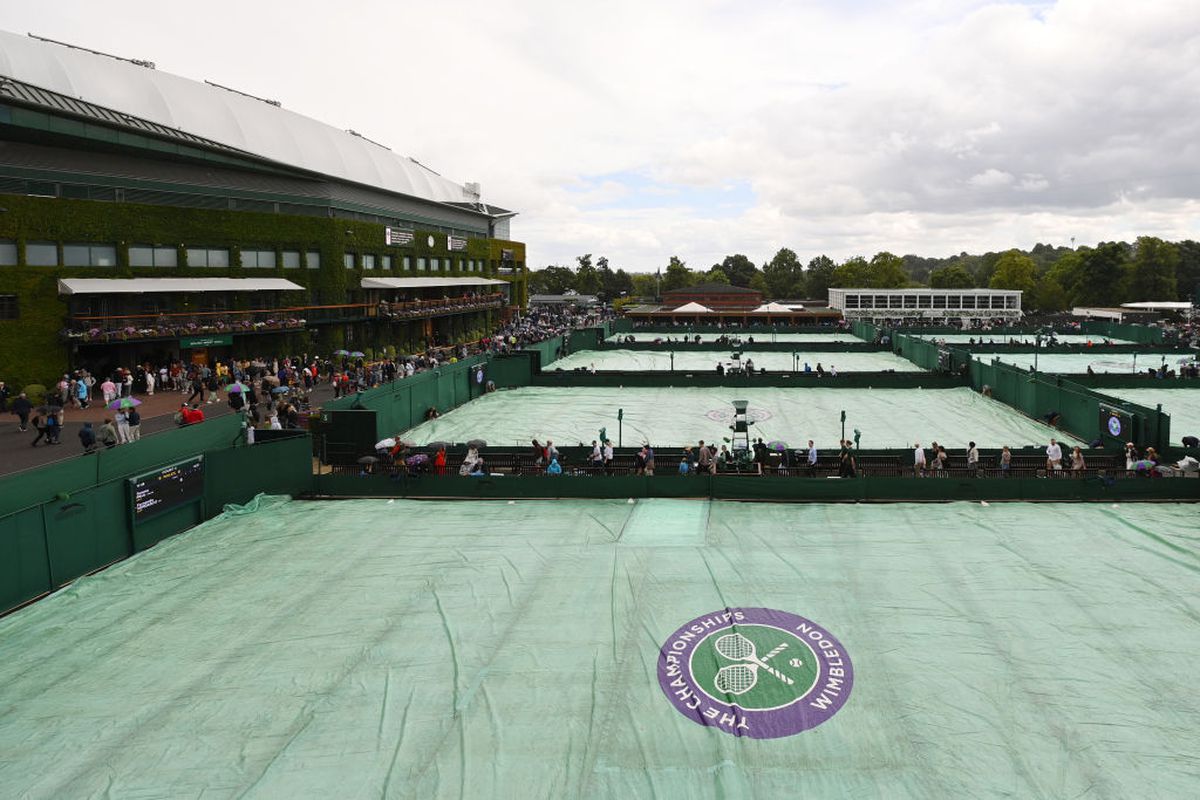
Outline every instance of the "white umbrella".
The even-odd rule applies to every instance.
[[[396,439],[389,437],[378,442],[375,446],[375,450],[386,449],[390,449],[396,445]]]

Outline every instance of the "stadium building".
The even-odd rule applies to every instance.
[[[525,247],[509,238],[512,212],[483,202],[478,184],[460,184],[351,130],[342,130],[284,109],[278,102],[161,72],[150,62],[130,60],[30,36],[0,32],[0,367],[11,386],[51,377],[71,365],[97,369],[149,359],[210,360],[227,356],[328,351],[338,347],[380,353],[387,345],[409,350],[480,334],[527,301]]]

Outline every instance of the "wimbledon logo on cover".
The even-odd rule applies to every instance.
[[[727,608],[696,618],[676,630],[660,648],[657,677],[665,695],[680,713],[699,724],[737,736],[763,739],[789,736],[821,725],[839,711],[849,697],[853,682],[853,666],[841,643],[823,627],[796,614],[769,608]]]

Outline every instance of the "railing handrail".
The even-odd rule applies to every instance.
[[[109,315],[87,315],[67,316],[68,320],[76,322],[99,322],[117,320],[152,319],[186,317],[210,317],[238,315],[265,314],[275,315],[316,310],[335,309],[376,309],[384,302],[391,308],[401,308],[440,307],[466,301],[480,301],[493,302],[504,297],[501,292],[487,295],[470,297],[428,299],[390,302],[386,301],[363,303],[297,306],[269,309],[232,309],[212,311],[195,311],[117,314]]]

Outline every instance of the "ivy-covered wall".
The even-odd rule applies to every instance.
[[[524,244],[517,242],[468,238],[466,251],[448,251],[446,234],[417,230],[409,246],[386,247],[384,225],[336,218],[294,216],[237,211],[188,209],[119,203],[0,195],[0,239],[17,242],[18,266],[0,266],[0,293],[17,295],[20,319],[0,321],[0,378],[12,386],[45,381],[61,374],[69,365],[68,346],[58,338],[68,307],[56,290],[59,277],[282,277],[304,286],[309,291],[286,293],[279,302],[290,305],[353,303],[358,297],[362,255],[374,254],[377,268],[366,275],[478,276],[499,277],[512,282],[512,303],[524,306],[528,296]],[[25,245],[30,242],[115,244],[118,262],[116,267],[25,267]],[[153,245],[178,248],[178,268],[131,268],[128,258],[129,245]],[[186,266],[186,249],[190,247],[230,249],[230,268],[212,269]],[[320,269],[283,269],[280,250],[319,251]],[[276,250],[275,269],[242,268],[241,249]],[[343,344],[343,325],[321,326],[318,348],[331,350]],[[393,325],[370,323],[376,327],[361,333],[378,347],[403,343],[381,341],[395,333]],[[414,270],[418,258],[452,259],[453,269],[419,273]],[[463,334],[488,327],[492,319],[475,315],[455,326]],[[516,271],[498,275],[502,250],[512,250]],[[484,262],[483,273],[457,270],[459,259]],[[256,308],[253,295],[236,298],[237,308]],[[394,263],[391,271],[380,270],[383,255],[392,255]],[[344,267],[343,253],[355,253],[355,268]],[[405,332],[409,348],[415,343],[411,330]],[[404,257],[410,257],[411,271],[403,270]]]

